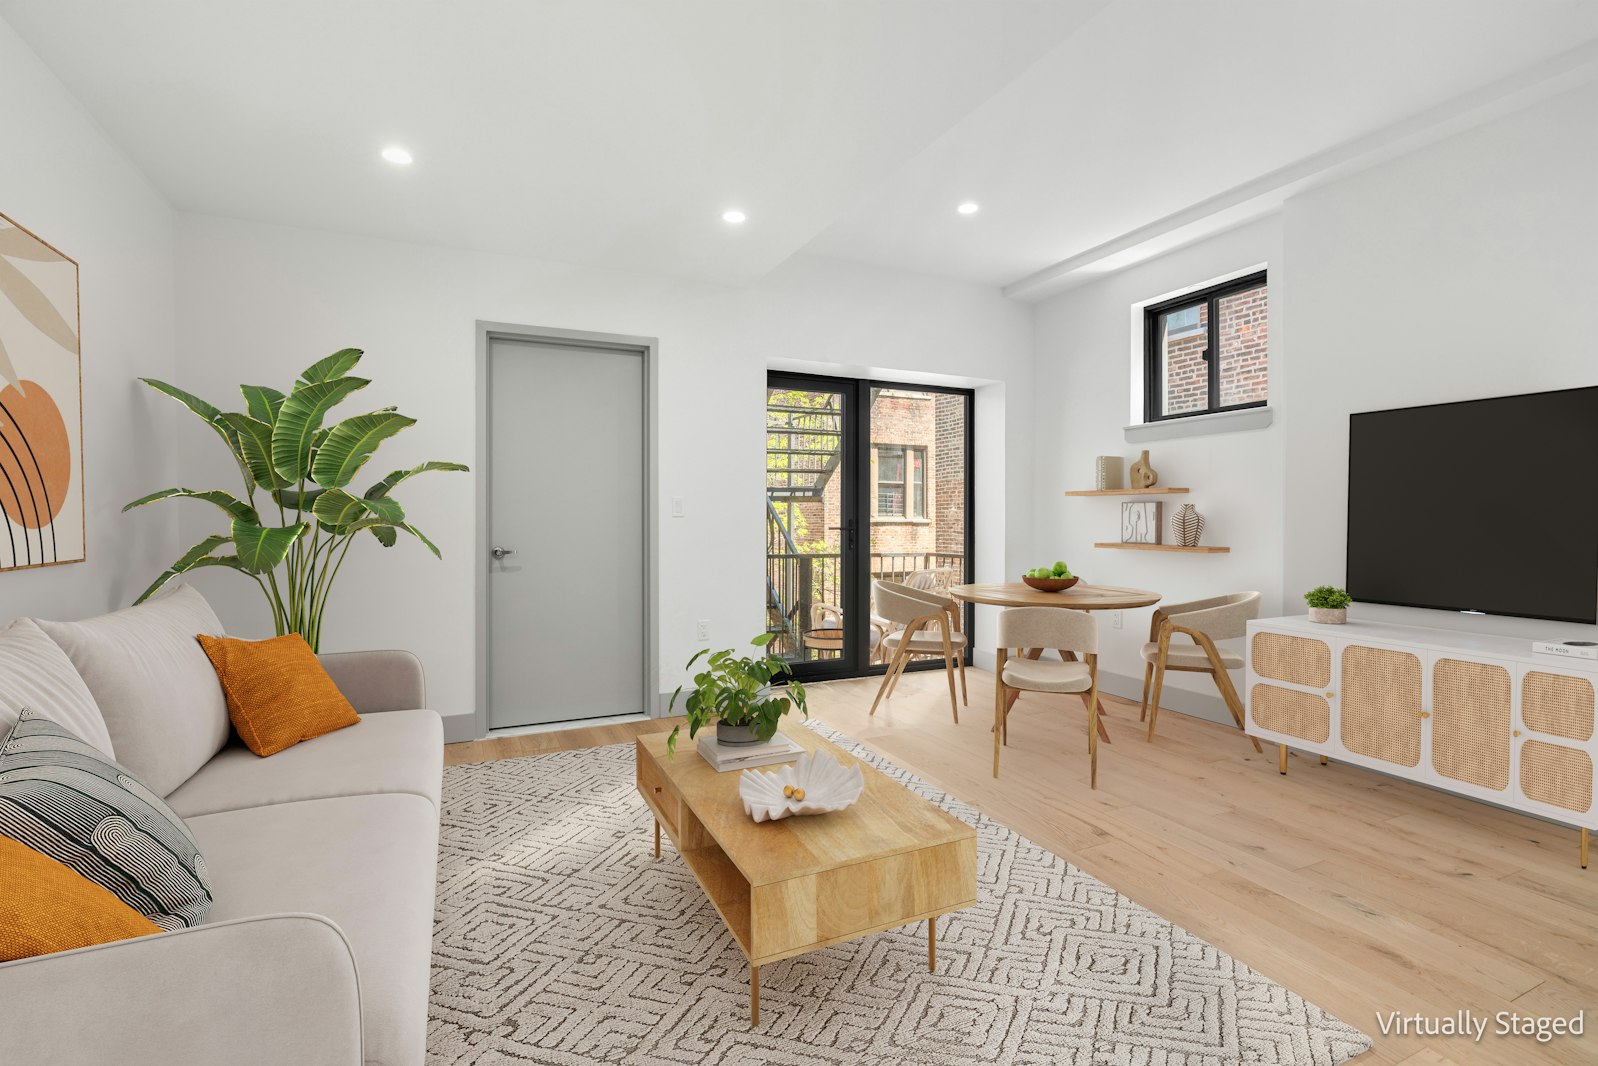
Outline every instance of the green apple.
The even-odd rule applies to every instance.
[[[1061,561],[1056,561],[1053,566],[1052,571],[1055,576],[1069,576],[1069,568],[1065,562]]]

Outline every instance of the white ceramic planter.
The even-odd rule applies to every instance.
[[[864,789],[863,776],[859,763],[846,767],[828,754],[805,753],[795,763],[783,765],[774,772],[747,769],[740,774],[739,793],[746,813],[757,822],[780,819],[796,815],[810,815],[845,809],[858,800]],[[784,793],[787,786],[804,790],[803,801]]]
[[[1347,609],[1308,608],[1308,617],[1311,622],[1327,624],[1345,624],[1347,620]]]

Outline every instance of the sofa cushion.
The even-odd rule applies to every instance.
[[[199,643],[221,682],[232,725],[249,750],[262,757],[269,757],[300,743],[359,723],[359,718],[301,634],[295,633],[259,641],[200,636]]]
[[[135,777],[68,730],[28,708],[0,745],[0,833],[60,862],[103,887],[165,930],[199,924],[211,903],[211,892],[205,863],[185,823]]]
[[[202,595],[190,586],[176,585],[146,603],[78,622],[37,621],[39,625],[68,655],[101,709],[117,761],[145,782],[157,795],[166,796],[209,760],[228,741],[229,727],[225,698],[212,667],[195,639],[197,634],[221,634],[223,627]]]
[[[294,746],[268,759],[258,758],[239,742],[228,746],[166,800],[183,818],[269,804],[354,795],[390,793],[412,794],[428,800],[437,811],[439,805],[443,754],[441,718],[432,710],[403,710],[366,715],[357,728],[338,731]]]
[[[103,888],[63,864],[5,836],[0,836],[0,963],[157,933],[163,930]]]
[[[0,736],[4,736],[15,725],[22,710],[29,707],[50,717],[108,757],[115,757],[115,751],[102,714],[93,696],[67,655],[32,619],[22,618],[0,629]]]
[[[437,814],[429,801],[414,795],[368,795],[278,804],[196,817],[189,823],[211,863],[217,894],[210,920],[219,921],[272,913],[303,912],[326,916],[343,930],[355,955],[361,990],[367,1066],[422,1066],[425,1048],[437,847]]]

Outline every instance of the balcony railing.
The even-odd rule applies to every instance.
[[[806,646],[802,636],[811,629],[812,607],[820,602],[843,607],[844,592],[841,587],[841,553],[811,554],[788,552],[767,552],[767,626],[777,636],[770,647],[773,652],[791,660],[802,660],[837,657],[836,651]],[[964,582],[964,553],[914,551],[871,553],[868,560],[872,579],[903,581],[916,570],[950,568],[954,571],[954,583]]]

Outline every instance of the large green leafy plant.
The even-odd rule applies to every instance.
[[[394,546],[401,531],[418,540],[437,557],[440,550],[410,522],[391,490],[410,477],[429,471],[467,471],[464,464],[432,461],[390,473],[358,496],[348,487],[381,443],[416,422],[390,406],[323,427],[331,409],[371,382],[348,374],[363,356],[359,349],[342,349],[306,369],[287,394],[265,386],[241,385],[247,410],[230,413],[161,380],[141,379],[149,386],[178,401],[209,425],[229,448],[243,482],[242,497],[217,489],[166,488],[131,502],[123,511],[164,499],[195,498],[220,508],[230,524],[227,532],[207,536],[161,573],[136,602],[142,602],[177,575],[205,567],[226,567],[247,575],[259,585],[271,608],[277,634],[300,633],[314,649],[318,648],[325,609],[334,581],[348,551],[359,535],[365,532],[386,547]],[[264,510],[257,506],[257,491],[267,495]],[[225,545],[232,545],[232,554],[215,554]]]
[[[763,650],[756,656],[739,656],[731,649],[712,652],[707,647],[695,653],[684,667],[691,669],[702,657],[709,656],[705,669],[694,676],[694,687],[684,702],[690,739],[709,722],[719,719],[729,725],[751,725],[760,741],[768,741],[774,736],[781,718],[794,706],[809,717],[804,687],[798,681],[789,681],[785,687],[786,695],[776,693],[771,686],[780,675],[791,672],[789,662]],[[764,633],[753,638],[750,645],[763,649],[773,640],[774,634]],[[668,752],[673,755],[681,726],[677,725],[668,737]],[[672,697],[669,709],[673,711],[684,686],[679,686]]]

